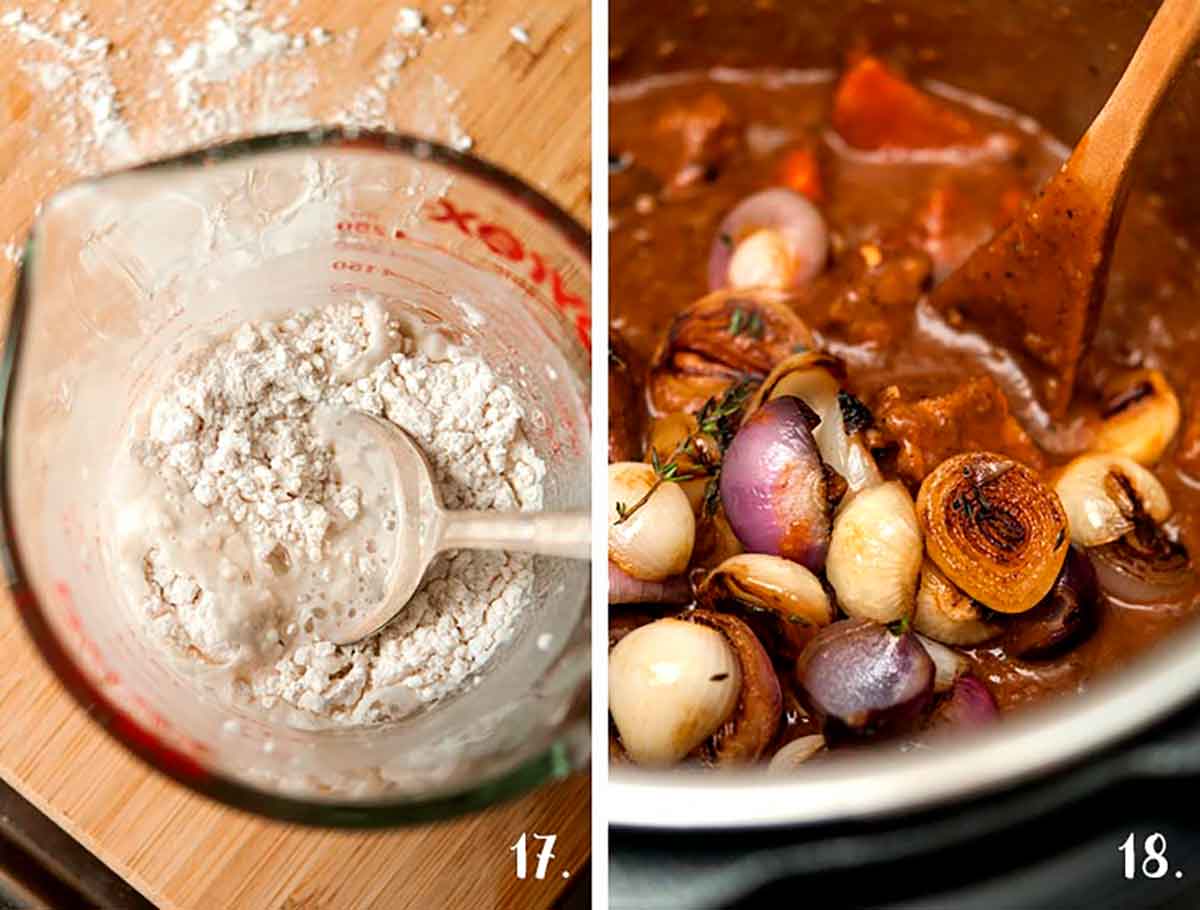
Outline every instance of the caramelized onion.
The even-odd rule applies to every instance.
[[[950,582],[936,565],[928,558],[924,560],[912,620],[913,628],[920,633],[944,644],[962,646],[974,646],[995,637],[1000,631],[999,626],[985,617],[983,609],[971,598]]]
[[[1158,523],[1170,516],[1171,506],[1167,492],[1155,475],[1128,456],[1108,453],[1091,453],[1076,457],[1060,473],[1055,487],[1067,515],[1073,542],[1084,547],[1095,547],[1115,540],[1132,530],[1142,517]]]
[[[924,550],[920,529],[911,495],[899,481],[889,481],[858,493],[839,512],[834,523],[826,563],[827,577],[837,595],[839,606],[847,615],[883,623],[899,620],[911,614]]]
[[[814,341],[810,331],[788,305],[786,293],[757,289],[740,291],[721,291],[708,295],[676,315],[653,358],[648,372],[647,397],[652,414],[659,416],[679,411],[697,412],[709,398],[716,398],[738,381],[763,379],[777,362],[793,354],[798,347],[813,348]]]
[[[775,187],[755,194],[745,199],[726,215],[719,226],[710,251],[708,275],[709,288],[763,286],[781,288],[798,287],[807,283],[824,268],[828,254],[829,241],[827,228],[819,211],[807,198],[787,188]]]
[[[1021,613],[1033,607],[1050,589],[1066,557],[1069,537],[1066,514],[1055,493],[1043,485],[1034,471],[1004,456],[992,453],[969,453],[947,459],[924,480],[918,496],[917,511],[925,536],[929,556],[950,581],[975,600],[998,612]]]
[[[933,691],[937,694],[949,691],[960,677],[969,671],[970,663],[962,653],[936,640],[917,634],[917,638],[934,664],[935,673]]]
[[[1148,521],[1140,521],[1133,530],[1114,541],[1089,550],[1100,586],[1106,593],[1119,600],[1133,604],[1157,604],[1175,600],[1195,586],[1196,577],[1188,552],[1183,545],[1169,538],[1161,528]]]
[[[737,708],[742,684],[739,660],[725,636],[718,630],[668,617],[640,627],[623,637],[609,652],[609,710],[627,754],[636,763],[649,766],[667,766],[679,761],[725,724]]]
[[[1178,399],[1163,374],[1157,370],[1142,369],[1123,374],[1106,384],[1104,398],[1103,420],[1093,440],[1093,446],[1096,450],[1127,455],[1144,466],[1156,463],[1177,431],[1181,417]]]
[[[794,772],[802,765],[819,754],[826,752],[826,743],[824,737],[818,734],[799,737],[784,746],[772,757],[767,769],[768,773],[781,775]]]

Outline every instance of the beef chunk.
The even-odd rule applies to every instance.
[[[970,377],[948,393],[930,397],[909,398],[895,385],[882,389],[873,405],[876,427],[870,438],[872,444],[893,449],[896,457],[895,467],[900,477],[914,488],[946,458],[969,451],[991,451],[1006,455],[1036,470],[1044,467],[1043,456],[1009,411],[1007,399],[998,385],[990,376]]]
[[[891,342],[899,324],[892,315],[897,312],[911,313],[920,297],[928,287],[931,268],[930,259],[924,252],[908,247],[884,249],[874,244],[864,244],[859,250],[849,251],[839,258],[835,269],[820,276],[796,297],[793,306],[802,319],[817,332],[854,344],[872,344],[882,347]]]
[[[718,94],[708,92],[693,99],[676,103],[661,116],[656,125],[657,132],[677,147],[676,163],[669,181],[675,188],[687,187],[714,177],[728,158],[740,147],[742,140],[742,125],[733,110]]]

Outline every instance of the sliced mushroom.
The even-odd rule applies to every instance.
[[[797,563],[779,557],[761,554],[743,554],[726,560],[704,578],[697,590],[698,602],[711,607],[724,598],[731,598],[752,608],[771,612],[785,622],[816,627],[828,625],[834,618],[834,609],[819,579],[810,571]]]
[[[652,360],[648,373],[647,396],[651,411],[656,417],[679,411],[695,413],[709,399],[718,397],[738,381],[760,381],[776,363],[795,352],[798,347],[811,348],[815,345],[810,331],[787,305],[788,296],[783,292],[759,289],[717,291],[677,314]]]
[[[1060,472],[1055,488],[1066,512],[1073,542],[1084,547],[1095,547],[1118,539],[1133,529],[1139,516],[1144,515],[1156,524],[1164,521],[1171,514],[1171,504],[1166,490],[1154,475],[1128,456],[1116,454],[1085,454],[1074,459]]]
[[[1126,455],[1144,466],[1156,463],[1178,430],[1181,416],[1178,399],[1163,374],[1156,370],[1143,369],[1124,374],[1106,384],[1102,414],[1103,420],[1094,437],[1093,446],[1096,450]]]
[[[741,666],[733,649],[720,631],[700,624],[664,618],[634,630],[619,641],[609,655],[609,709],[627,754],[636,763],[649,766],[667,766],[678,762],[716,732],[736,712],[741,690]]]
[[[1034,471],[1000,454],[981,452],[960,455],[943,461],[922,483],[916,504],[929,556],[950,581],[976,601],[1001,613],[1020,613],[1031,608],[1044,597],[1057,576],[1068,551],[1068,519],[1054,491],[1044,486]]]
[[[911,496],[899,481],[891,481],[860,492],[845,505],[835,519],[826,564],[827,576],[837,595],[839,607],[850,616],[885,623],[901,619],[911,613],[924,550],[921,531]]]
[[[613,462],[634,460],[640,455],[642,435],[645,419],[645,403],[639,392],[640,384],[638,366],[634,361],[632,352],[616,332],[610,331],[609,336],[610,347],[608,361],[609,413],[608,446],[608,461]]]
[[[728,559],[703,578],[696,590],[697,603],[709,609],[720,610],[732,603],[755,614],[765,614],[771,618],[764,624],[757,615],[746,615],[754,622],[755,630],[762,633],[777,658],[794,659],[807,645],[815,630],[833,622],[835,611],[820,581],[807,568],[783,558],[761,554],[743,554]]]
[[[724,635],[736,654],[740,663],[742,686],[737,709],[722,728],[700,749],[700,757],[709,764],[720,766],[750,763],[758,760],[775,737],[782,714],[782,692],[770,658],[748,625],[736,617],[705,610],[693,610],[685,617],[690,621],[716,629]]]
[[[664,581],[685,571],[691,556],[695,535],[695,520],[691,505],[683,491],[674,483],[662,482],[650,465],[636,462],[622,462],[608,466],[608,558],[631,577],[644,581]]]
[[[912,620],[913,628],[923,635],[947,645],[974,646],[996,637],[1002,629],[999,625],[986,619],[982,607],[953,584],[930,559],[926,559],[921,570],[921,579]]]

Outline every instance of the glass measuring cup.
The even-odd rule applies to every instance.
[[[544,558],[536,563],[533,596],[512,639],[487,665],[478,684],[412,717],[388,725],[316,732],[262,722],[197,696],[195,686],[159,660],[106,573],[103,540],[105,483],[133,404],[192,339],[361,292],[377,295],[387,309],[441,331],[485,359],[525,406],[527,435],[546,465],[545,509],[586,510],[589,501],[588,234],[558,207],[511,176],[466,155],[411,137],[321,130],[244,141],[80,183],[49,199],[33,229],[20,277],[5,356],[3,499],[10,577],[22,617],[46,659],[67,687],[109,733],[151,764],[201,792],[249,810],[316,824],[377,825],[436,818],[484,805],[580,766],[587,757],[588,565]]]

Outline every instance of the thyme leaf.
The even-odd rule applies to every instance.
[[[715,513],[719,500],[718,480],[720,466],[709,458],[700,442],[702,436],[714,439],[722,452],[727,448],[737,428],[737,420],[755,385],[751,381],[743,381],[730,387],[719,398],[709,398],[697,414],[697,428],[681,440],[665,461],[653,446],[650,452],[650,464],[656,477],[655,481],[640,499],[628,507],[623,503],[616,503],[618,518],[614,526],[624,523],[646,503],[662,484],[683,482],[706,476],[710,478],[705,490],[704,507],[710,516]],[[686,471],[677,460],[682,455],[688,455],[703,466],[703,471]]]
[[[729,334],[735,337],[744,334],[757,340],[763,337],[765,329],[761,314],[754,310],[745,310],[737,306],[732,312],[728,329]]]

